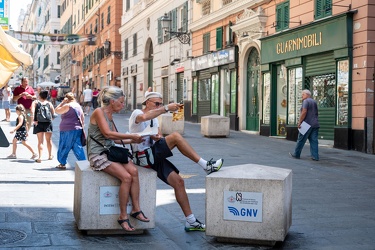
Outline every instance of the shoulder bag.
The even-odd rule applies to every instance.
[[[101,155],[105,153],[106,154],[109,161],[122,163],[126,164],[129,162],[128,159],[130,157],[132,158],[131,154],[130,154],[128,149],[127,149],[122,141],[123,140],[121,140],[123,147],[116,146],[112,146],[108,148],[95,139],[90,135],[90,138],[96,142],[96,143],[104,148],[104,151],[99,154]],[[116,130],[117,131],[118,131],[113,121],[112,122]]]

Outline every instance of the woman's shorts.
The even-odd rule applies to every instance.
[[[38,122],[38,125],[34,126],[33,134],[35,134],[43,132],[53,132],[53,127],[52,122]]]
[[[4,109],[9,109],[10,107],[10,102],[8,101],[4,101],[2,102],[3,108]]]
[[[90,154],[88,157],[89,163],[90,161],[90,166],[93,170],[100,171],[104,169],[110,165],[111,163],[112,165],[112,161],[109,161],[106,154]]]

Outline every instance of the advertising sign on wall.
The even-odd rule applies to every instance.
[[[0,25],[3,29],[4,31],[8,31],[9,29],[9,0],[0,0]]]
[[[120,214],[119,201],[119,186],[101,186],[100,189],[100,215],[119,214]],[[132,202],[130,196],[127,205],[127,211],[128,215],[131,211],[132,209]]]
[[[262,209],[263,205],[262,200],[262,193],[249,192],[233,191],[224,191],[224,220],[248,221],[255,222],[262,222]]]

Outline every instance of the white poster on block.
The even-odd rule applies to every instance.
[[[100,215],[119,214],[120,214],[119,201],[119,186],[101,186],[100,189]],[[128,215],[130,213],[132,209],[132,204],[130,196],[127,205],[127,211]]]
[[[249,192],[233,191],[224,191],[224,220],[248,221],[255,222],[262,222],[262,193]]]

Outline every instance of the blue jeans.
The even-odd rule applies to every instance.
[[[293,154],[296,158],[300,158],[301,153],[305,143],[308,138],[309,140],[311,157],[315,159],[315,160],[319,160],[318,145],[318,134],[319,128],[313,128],[309,127],[311,128],[303,135],[300,133],[299,133],[296,146]]]
[[[60,164],[65,165],[66,165],[67,161],[68,153],[69,155],[70,150],[73,150],[74,155],[76,156],[77,160],[86,160],[86,158],[84,150],[82,145],[81,144],[81,139],[82,130],[72,130],[68,131],[60,131],[60,135],[59,146],[57,156],[57,158]]]

